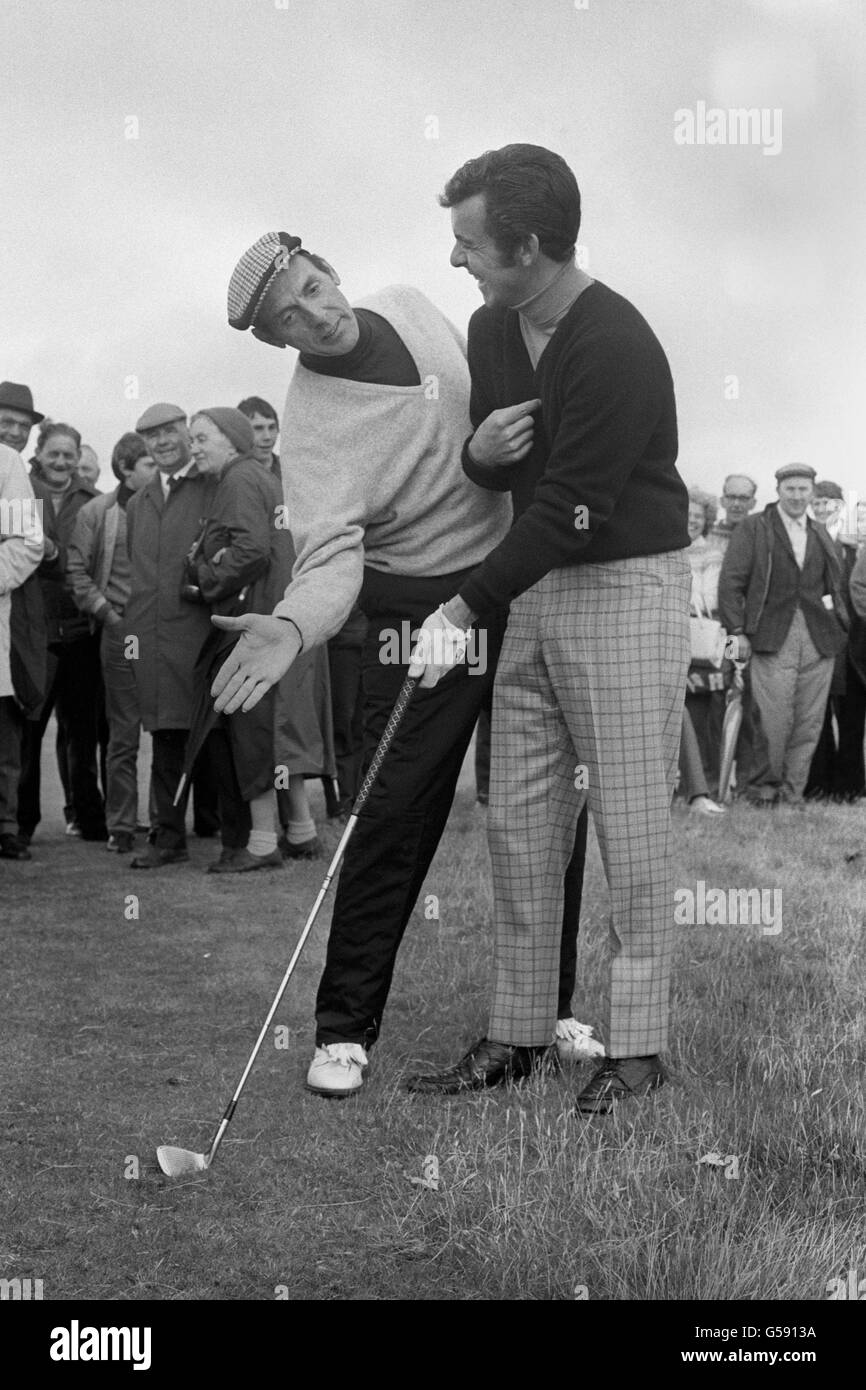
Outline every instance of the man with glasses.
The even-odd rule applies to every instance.
[[[722,558],[734,529],[753,509],[756,503],[757,484],[746,475],[731,474],[724,479],[721,502],[725,515],[724,519],[717,521],[710,533],[710,540],[720,552]]]

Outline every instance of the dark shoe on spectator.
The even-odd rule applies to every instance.
[[[10,833],[0,834],[0,858],[23,861],[32,859],[32,855],[27,846],[27,842],[23,840],[21,836]]]
[[[283,858],[278,849],[264,856],[253,855],[247,848],[238,848],[231,851],[228,856],[224,857],[209,866],[208,872],[225,874],[250,872],[262,869],[283,868]]]
[[[107,851],[119,853],[131,853],[134,848],[134,837],[132,833],[126,832],[118,832],[109,836],[106,846]]]
[[[189,862],[189,854],[185,848],[172,850],[166,849],[157,849],[155,845],[148,845],[144,852],[134,857],[130,862],[129,867],[136,869],[148,869],[159,868],[173,864]]]
[[[207,866],[206,872],[210,873],[223,872],[225,866],[238,851],[239,847],[223,845],[219,858]]]
[[[32,830],[27,830],[20,827],[19,826],[16,838],[26,847],[30,845],[34,831]]]
[[[555,1048],[548,1046],[516,1046],[481,1038],[456,1065],[434,1074],[413,1076],[407,1079],[407,1088],[411,1093],[430,1094],[455,1094],[470,1090],[475,1091],[523,1079],[546,1064],[558,1066]]]
[[[310,839],[299,844],[291,844],[284,832],[279,838],[277,847],[283,858],[315,859],[321,857],[321,845],[318,837],[314,836]]]
[[[666,1078],[658,1056],[652,1055],[647,1057],[606,1058],[577,1098],[576,1111],[582,1114],[607,1114],[618,1100],[629,1097],[641,1097],[663,1085]]]

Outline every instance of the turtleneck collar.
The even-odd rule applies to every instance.
[[[573,260],[563,264],[562,268],[545,287],[514,307],[533,327],[541,331],[551,331],[584,289],[594,282],[592,278],[579,268]]]
[[[540,359],[559,324],[585,289],[595,282],[572,261],[564,264],[562,268],[544,288],[514,307],[517,312],[521,335],[533,368],[537,368]]]

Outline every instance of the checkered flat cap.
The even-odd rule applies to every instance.
[[[228,322],[232,327],[242,331],[253,327],[266,293],[275,275],[282,269],[287,268],[293,255],[302,249],[301,239],[284,232],[269,232],[264,235],[242,255],[231,276],[227,299]]]

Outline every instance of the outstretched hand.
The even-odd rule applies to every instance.
[[[212,622],[220,628],[240,632],[240,639],[219,670],[211,688],[217,711],[231,714],[240,710],[247,712],[255,707],[264,696],[288,671],[301,649],[301,639],[294,624],[263,614],[246,614],[239,617],[212,616]]]

